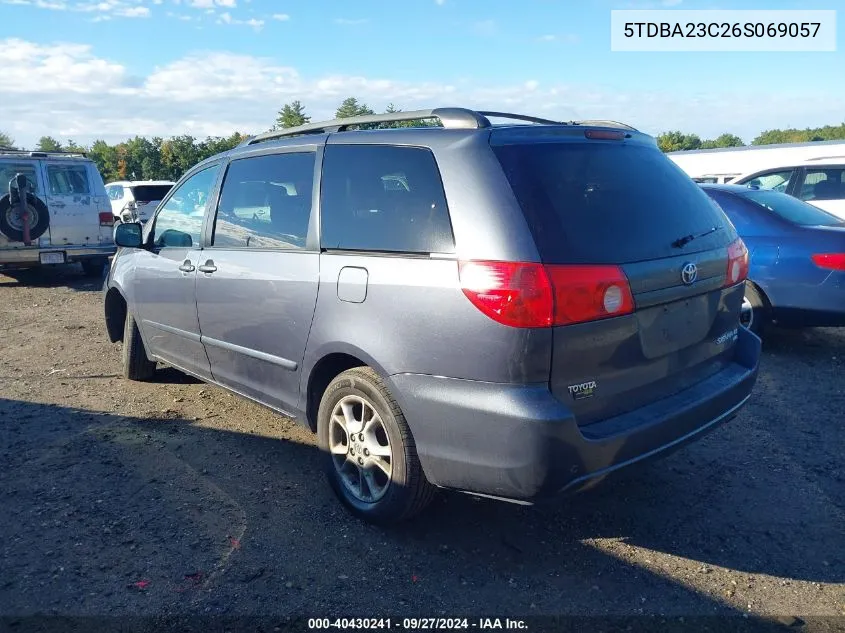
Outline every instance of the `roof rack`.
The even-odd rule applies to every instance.
[[[343,131],[353,126],[404,121],[422,120],[435,118],[440,120],[444,128],[453,129],[476,129],[490,127],[490,122],[482,115],[469,109],[459,108],[437,108],[433,109],[370,115],[364,115],[321,122],[309,123],[304,125],[267,132],[245,140],[241,145],[250,145],[269,140],[306,134],[314,134]]]
[[[636,129],[628,125],[613,121],[574,121],[569,123],[519,114],[489,111],[477,111],[465,108],[451,107],[358,116],[310,123],[294,127],[271,131],[248,138],[241,143],[241,147],[272,140],[310,134],[331,133],[345,131],[352,127],[375,124],[432,119],[439,119],[443,127],[449,129],[480,129],[493,127],[488,117],[500,118],[549,125],[599,125],[611,127],[619,127],[635,131]]]
[[[38,158],[42,158],[55,156],[64,157],[79,157],[86,158],[87,156],[86,152],[66,151],[50,151],[28,150],[24,150],[0,147],[0,154],[8,154]]]
[[[540,124],[548,124],[559,125],[563,122],[524,115],[509,113],[489,111],[478,111],[479,114],[485,117],[502,118],[506,119],[530,122]]]

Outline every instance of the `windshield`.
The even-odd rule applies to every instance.
[[[730,225],[723,213],[686,174],[656,148],[637,144],[579,143],[545,142],[497,146],[493,148],[522,208],[544,261],[550,263],[628,263],[718,248],[729,243],[731,231],[710,230]],[[680,246],[672,246],[688,235],[702,236]]]
[[[173,185],[140,185],[132,188],[134,199],[138,202],[144,202],[161,201],[171,189]]]
[[[804,226],[838,226],[845,225],[843,220],[812,205],[801,201],[791,196],[771,191],[761,190],[751,190],[740,195],[770,211],[787,221],[794,224]]]

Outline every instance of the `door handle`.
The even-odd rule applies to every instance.
[[[195,268],[190,260],[186,260],[179,266],[179,270],[187,273],[192,272],[196,269]]]
[[[205,264],[199,266],[198,269],[200,272],[207,273],[211,273],[216,272],[217,268],[213,261],[213,260],[208,259]]]
[[[52,202],[48,205],[57,208],[63,208],[67,205],[66,204],[62,202]]]

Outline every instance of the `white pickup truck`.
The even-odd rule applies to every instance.
[[[109,257],[116,252],[113,236],[114,217],[102,178],[95,164],[82,153],[44,152],[0,149],[0,271],[80,262],[86,275],[102,276]],[[26,205],[21,205],[20,183],[25,185]]]

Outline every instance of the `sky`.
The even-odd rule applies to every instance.
[[[843,0],[838,0],[717,0],[305,0],[0,0],[0,129],[28,148],[44,135],[87,143],[99,137],[113,143],[134,136],[224,136],[236,131],[255,134],[271,127],[282,104],[299,99],[313,120],[330,118],[343,98],[354,96],[378,112],[391,103],[402,109],[456,106],[525,113],[562,120],[608,118],[623,121],[651,134],[675,129],[711,138],[728,131],[750,142],[761,130],[782,127],[811,127],[845,122],[845,11],[838,14],[838,52],[800,53],[673,53],[611,52],[610,47],[610,13],[612,9],[839,9]]]

